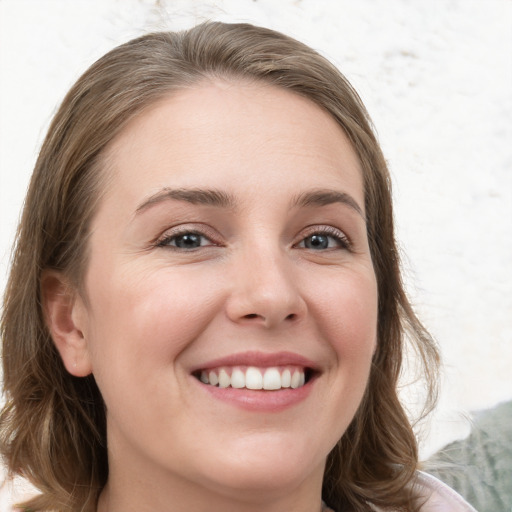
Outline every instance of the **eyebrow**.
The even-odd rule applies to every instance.
[[[309,191],[299,195],[293,200],[292,205],[296,207],[321,206],[325,206],[330,204],[339,203],[346,205],[357,212],[365,220],[365,216],[362,209],[354,198],[347,193],[331,190],[318,189],[320,190]]]
[[[193,204],[212,206],[222,208],[236,208],[236,202],[235,197],[224,191],[213,189],[186,189],[182,188],[178,189],[164,188],[143,201],[136,209],[136,215],[158,204],[168,200],[174,200],[187,202]],[[300,194],[292,200],[291,207],[325,206],[330,204],[339,203],[347,205],[355,211],[364,219],[365,219],[362,209],[353,197],[346,193],[327,189],[318,189]]]
[[[176,189],[164,188],[147,199],[137,207],[136,214],[140,213],[158,204],[168,200],[175,200],[187,202],[193,204],[205,205],[226,208],[234,208],[236,204],[234,197],[223,191],[212,189]]]

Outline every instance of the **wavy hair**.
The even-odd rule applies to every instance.
[[[79,288],[87,263],[88,230],[100,199],[105,176],[104,149],[133,118],[160,99],[176,91],[213,79],[238,79],[263,82],[306,97],[330,114],[347,134],[362,164],[368,239],[378,284],[378,342],[365,395],[352,423],[328,456],[323,483],[323,499],[339,512],[369,510],[369,503],[409,510],[417,508],[411,484],[418,462],[416,439],[397,392],[406,341],[414,346],[426,385],[426,411],[435,403],[438,356],[435,344],[414,313],[404,291],[394,233],[390,179],[387,167],[364,105],[348,81],[329,61],[307,46],[278,32],[245,24],[229,24],[209,22],[183,32],[164,32],[145,35],[113,49],[89,68],[70,90],[53,119],[35,166],[16,238],[10,275],[6,289],[1,324],[5,405],[0,416],[0,451],[12,475],[22,475],[42,492],[22,506],[33,511],[93,512],[108,477],[105,406],[93,376],[78,379],[66,372],[43,319],[40,289],[41,272],[45,269],[59,269]]]

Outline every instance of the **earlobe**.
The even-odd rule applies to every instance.
[[[83,377],[89,375],[92,371],[88,343],[84,333],[86,317],[85,305],[79,295],[60,272],[52,270],[44,270],[41,281],[41,293],[44,318],[55,345],[68,372],[77,377]]]

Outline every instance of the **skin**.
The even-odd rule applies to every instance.
[[[89,264],[80,293],[71,292],[63,275],[48,273],[42,283],[48,324],[68,371],[77,376],[93,373],[106,403],[110,474],[98,505],[98,512],[195,511],[319,511],[325,459],[352,419],[364,393],[376,341],[377,287],[366,234],[362,173],[358,159],[343,131],[330,116],[306,99],[267,85],[217,81],[205,83],[166,98],[133,120],[108,149],[106,157],[111,175],[91,232]],[[266,354],[287,351],[312,360],[316,371],[307,396],[296,404],[273,411],[254,411],[216,398],[190,373],[210,360],[248,351]],[[213,205],[162,197],[162,190],[216,189],[231,198],[231,205]],[[297,198],[318,190],[340,193],[343,200],[325,204],[297,204]],[[178,248],[183,232],[196,232],[201,245],[191,249]],[[314,248],[309,244],[316,233],[328,245]]]

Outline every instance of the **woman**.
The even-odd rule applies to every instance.
[[[394,238],[389,175],[364,107],[344,77],[313,50],[281,34],[253,26],[208,23],[183,33],[150,34],[118,47],[94,64],[71,89],[54,119],[36,165],[19,230],[12,270],[6,293],[2,329],[6,404],[1,417],[1,450],[10,470],[28,478],[42,493],[23,505],[31,510],[88,511],[318,511],[327,505],[334,510],[432,510],[437,499],[454,510],[459,498],[442,498],[425,476],[417,476],[417,442],[396,393],[406,332],[416,348],[427,381],[427,409],[434,403],[438,351],[414,314],[403,290]]]

